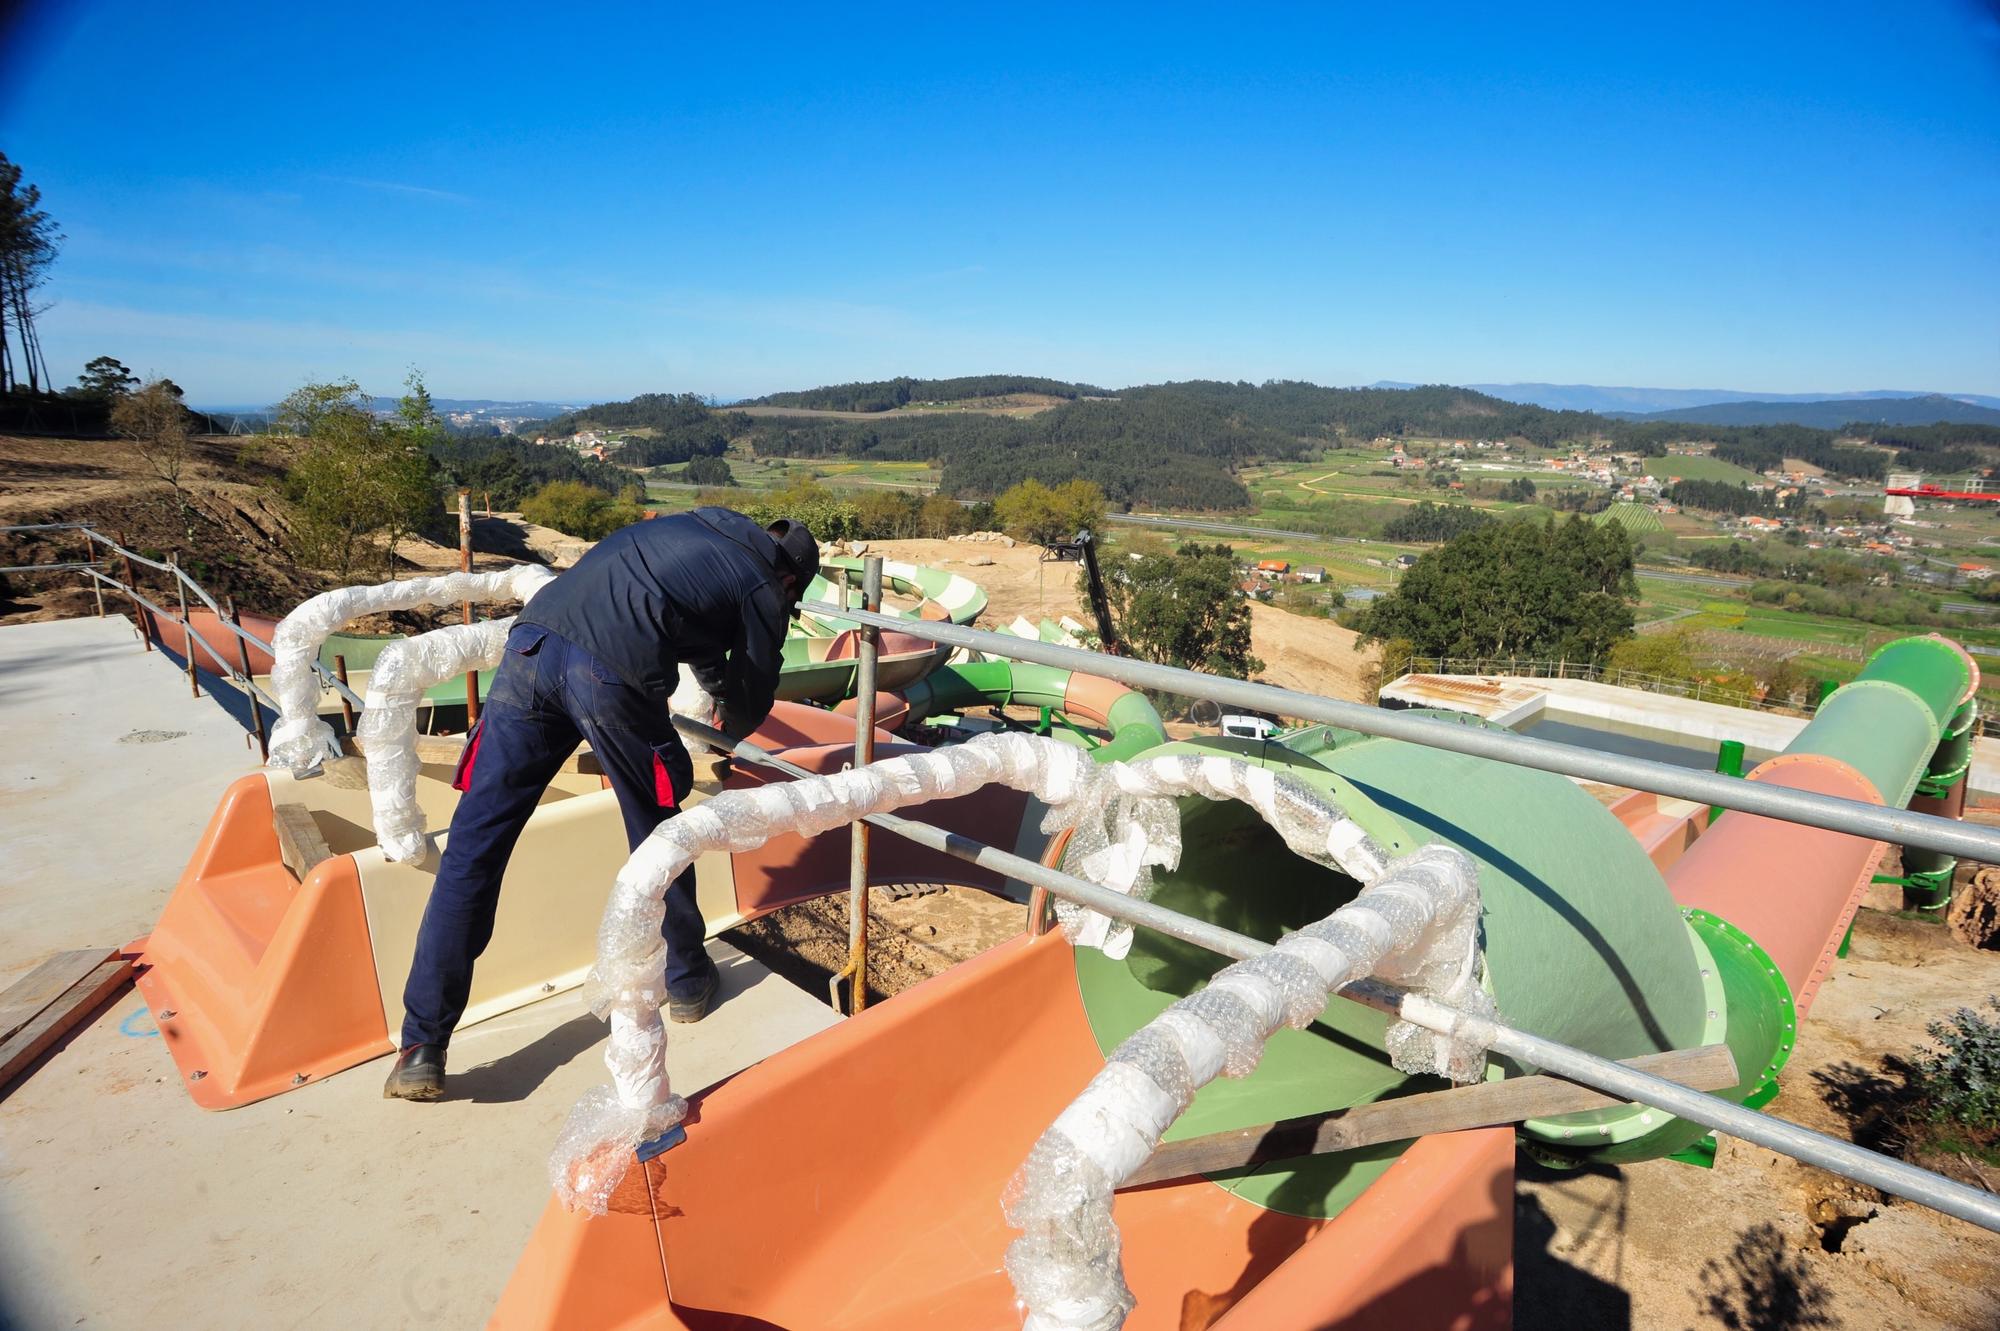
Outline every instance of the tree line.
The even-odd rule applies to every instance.
[[[1383,539],[1400,542],[1444,542],[1495,520],[1490,514],[1467,505],[1434,503],[1422,501],[1406,509],[1384,527],[1382,533]]]
[[[1482,522],[1420,557],[1395,588],[1356,618],[1365,640],[1393,645],[1384,658],[1424,656],[1497,657],[1602,662],[1615,644],[1632,636],[1636,594],[1632,541],[1620,523],[1595,524],[1575,515],[1559,523],[1551,516],[1540,521]]]
[[[751,404],[802,409],[866,412],[887,412],[914,402],[944,402],[1029,394],[1074,399],[1081,396],[1103,396],[1106,390],[1089,385],[1033,376],[983,375],[941,379],[921,379],[909,377],[831,385],[801,391],[776,393],[752,400]]]

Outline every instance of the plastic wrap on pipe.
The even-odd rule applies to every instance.
[[[332,729],[317,714],[319,687],[313,669],[323,642],[344,625],[361,616],[428,605],[525,601],[556,576],[543,566],[526,564],[490,573],[458,573],[336,589],[308,599],[285,617],[273,631],[271,691],[280,714],[271,731],[269,766],[289,768],[301,775],[340,753]]]
[[[613,1086],[595,1089],[573,1108],[550,1160],[551,1183],[565,1205],[601,1214],[632,1159],[631,1146],[679,1121],[686,1103],[672,1091],[666,1070],[666,1031],[658,1009],[664,1000],[665,946],[660,934],[664,892],[701,853],[749,850],[784,832],[812,836],[909,804],[964,795],[995,781],[1033,794],[1054,808],[1087,793],[1114,799],[1117,792],[1079,749],[1037,736],[1007,734],[981,737],[961,746],[893,758],[844,772],[722,793],[662,824],[633,853],[617,876],[599,930],[598,957],[584,988],[591,1010],[612,1023],[613,1038],[605,1056]]]
[[[1266,1043],[1280,1026],[1304,1027],[1316,1017],[1335,988],[1372,974],[1395,980],[1433,998],[1489,1015],[1493,1008],[1478,984],[1476,866],[1461,851],[1434,844],[1391,862],[1366,879],[1362,893],[1327,917],[1281,939],[1271,951],[1220,970],[1206,988],[1179,1000],[1113,1051],[1104,1068],[1033,1146],[1002,1199],[1007,1220],[1023,1234],[1009,1246],[1005,1265],[1023,1308],[1027,1331],[1117,1331],[1135,1304],[1120,1267],[1120,1240],[1111,1209],[1112,1193],[1145,1161],[1200,1088],[1218,1074],[1239,1077],[1254,1071]],[[1388,1038],[1392,1061],[1403,1071],[1441,1073],[1461,1082],[1477,1079],[1485,1054],[1464,1027],[1455,1041],[1400,1022]],[[1261,779],[1209,769],[1205,758],[1197,775],[1182,769],[1144,773],[1166,786],[1199,779],[1218,791],[1239,787],[1274,825],[1281,806],[1299,829],[1295,844],[1328,853],[1323,815],[1308,806],[1260,798]]]
[[[719,701],[704,690],[687,664],[680,664],[677,687],[669,699],[669,712],[709,724],[719,711]]]
[[[598,958],[584,989],[592,1011],[613,1021],[614,1044],[607,1054],[615,1095],[593,1094],[574,1109],[551,1160],[551,1183],[566,1205],[601,1213],[630,1159],[629,1145],[678,1121],[684,1110],[665,1073],[666,1032],[658,1010],[664,996],[665,946],[659,935],[667,886],[703,852],[749,850],[784,832],[812,836],[903,805],[965,795],[995,781],[1030,793],[1050,807],[1042,829],[1071,832],[1071,860],[1104,885],[1135,894],[1149,890],[1150,869],[1177,864],[1182,844],[1175,798],[1186,794],[1245,799],[1301,853],[1364,878],[1377,876],[1384,857],[1377,846],[1300,784],[1229,758],[1164,758],[1133,764],[1095,764],[1080,749],[1044,738],[1009,732],[824,776],[724,793],[662,825],[635,850],[617,877],[600,926]],[[1285,958],[1242,978],[1243,999],[1223,986],[1207,1002],[1244,1002],[1247,1011],[1304,1024],[1325,1004],[1325,985],[1308,1012],[1306,992],[1320,975],[1309,959]],[[1209,1031],[1184,1025],[1180,1032],[1205,1080],[1224,1066],[1255,1061],[1257,1048],[1240,1041],[1228,1048]],[[1121,956],[1131,932],[1087,911],[1066,922],[1073,938]]]
[[[416,750],[418,709],[428,688],[471,670],[491,670],[499,664],[515,617],[451,626],[389,643],[376,658],[356,733],[365,752],[373,822],[379,847],[391,862],[416,862],[427,853],[425,817],[414,796],[420,764]]]
[[[1151,895],[1151,868],[1177,865],[1181,849],[1179,816],[1171,801],[1188,795],[1241,801],[1253,808],[1295,853],[1366,882],[1382,873],[1385,855],[1344,812],[1326,803],[1295,778],[1219,754],[1176,754],[1100,766],[1101,779],[1116,789],[1118,799],[1096,796],[1051,813],[1043,830],[1074,829],[1064,858],[1068,871],[1143,898]],[[1069,902],[1056,902],[1057,919],[1072,944],[1097,947],[1116,960],[1127,955],[1133,935],[1131,926]]]

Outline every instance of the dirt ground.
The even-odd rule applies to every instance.
[[[305,598],[332,585],[325,575],[297,566],[288,553],[289,527],[284,508],[274,497],[275,473],[245,448],[244,438],[197,439],[193,461],[179,479],[189,501],[185,511],[170,486],[151,471],[129,441],[0,437],[0,526],[84,522],[150,558],[180,551],[185,569],[214,596],[235,598],[241,611],[281,616]],[[589,545],[505,512],[473,517],[475,568],[485,570],[520,562],[541,562],[560,569],[574,563]],[[80,573],[12,574],[0,580],[0,625],[95,614],[95,597]],[[84,542],[72,531],[0,534],[0,566],[65,562],[82,558]],[[398,576],[453,571],[460,561],[456,545],[408,537],[396,546]],[[176,605],[168,576],[137,564],[133,570],[142,592],[170,610]],[[430,627],[435,616],[408,612],[356,624],[361,632]],[[383,577],[386,560],[379,547],[355,579]]]
[[[1940,1328],[1986,1331],[2000,1326],[2000,1243],[1984,1231],[1726,1137],[1711,1171],[1667,1161],[1559,1175],[1523,1163],[1517,1178],[1515,1327],[1528,1331],[1565,1327]],[[1783,1092],[1765,1111],[1834,1136],[1885,1148],[1871,1112],[1904,1086],[1908,1053],[1926,1043],[1924,1025],[2000,989],[2000,953],[1970,950],[1939,926],[1865,910],[1858,916],[1850,955],[1835,964],[1782,1078]]]
[[[1041,561],[1038,547],[930,540],[870,542],[868,552],[923,565],[949,569],[978,583],[988,591],[989,607],[981,626],[1004,626],[1020,615],[1032,622],[1069,615],[1089,625],[1093,619],[1076,589],[1077,564]],[[1299,616],[1271,606],[1252,603],[1252,653],[1266,664],[1259,681],[1351,701],[1365,700],[1364,677],[1376,660],[1376,650],[1357,648],[1357,635],[1330,620]]]
[[[287,520],[267,485],[276,478],[254,461],[239,458],[243,439],[198,440],[194,459],[181,478],[192,504],[185,514],[170,487],[151,472],[130,442],[114,439],[88,440],[0,436],[0,525],[84,522],[150,556],[162,558],[176,550],[184,552],[185,566],[214,596],[233,596],[244,611],[279,614],[319,587],[319,579],[296,565],[286,553]],[[0,624],[72,617],[96,612],[88,582],[77,573],[12,575],[0,582]],[[0,565],[19,565],[78,560],[84,546],[74,531],[0,534]],[[140,567],[138,581],[147,594],[171,595],[167,576]]]

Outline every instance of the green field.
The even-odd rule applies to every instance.
[[[1660,515],[1644,504],[1630,503],[1619,503],[1595,515],[1593,520],[1599,524],[1615,521],[1624,527],[1628,534],[1638,536],[1650,532],[1662,532],[1666,530],[1665,524]]]
[[[1645,459],[1645,467],[1648,475],[1663,480],[1674,477],[1689,480],[1719,481],[1737,484],[1759,483],[1764,479],[1752,472],[1708,455],[1671,455]]]

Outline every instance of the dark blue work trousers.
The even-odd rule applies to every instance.
[[[447,1043],[468,1002],[474,963],[491,939],[503,875],[515,844],[546,787],[581,741],[587,741],[616,793],[631,848],[677,811],[692,786],[692,764],[671,723],[665,701],[628,685],[592,654],[540,626],[518,625],[511,632],[459,775],[462,793],[422,921],[405,993],[401,1047]],[[714,969],[704,949],[704,928],[691,867],[666,892],[663,934],[668,946],[667,987],[676,998],[698,995]],[[610,882],[575,883],[577,910],[600,912],[610,888]]]

